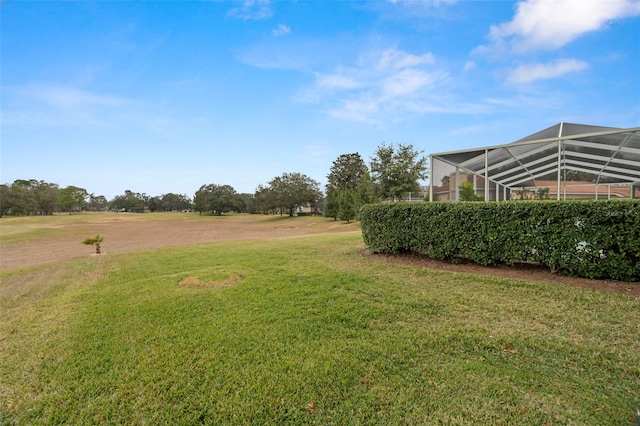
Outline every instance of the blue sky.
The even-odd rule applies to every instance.
[[[126,190],[156,195],[172,192],[192,195],[203,183],[230,184],[239,192],[249,192],[284,172],[302,172],[324,184],[332,162],[341,154],[359,152],[366,162],[381,143],[411,144],[426,154],[510,142],[562,121],[617,127],[640,127],[640,4],[639,0],[413,1],[218,1],[72,2],[4,0],[0,5],[1,33],[1,183],[30,178],[79,187],[110,199]]]

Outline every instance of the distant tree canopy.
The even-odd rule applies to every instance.
[[[299,208],[321,201],[323,195],[318,182],[305,174],[296,172],[283,174],[272,179],[266,184],[258,186],[254,194],[238,194],[231,185],[205,184],[197,190],[192,200],[185,194],[166,193],[159,196],[153,196],[128,190],[110,200],[102,195],[97,195],[77,186],[68,186],[61,189],[57,184],[35,179],[16,180],[12,184],[0,184],[0,217],[7,215],[49,215],[55,212],[78,212],[83,210],[95,212],[109,210],[131,212],[182,211],[194,209],[202,214],[206,212],[219,215],[233,211],[240,213],[287,213],[292,217]],[[358,153],[341,154],[332,164],[327,176],[326,193],[323,212],[325,216],[349,221],[357,217],[362,205],[375,202],[382,198],[398,198],[409,192],[419,192],[418,180],[426,178],[426,158],[411,145],[388,145],[382,144],[372,159],[370,169]]]
[[[377,195],[383,199],[396,199],[412,192],[420,192],[419,180],[427,179],[428,175],[427,168],[428,162],[422,151],[416,151],[411,144],[407,145],[399,144],[396,148],[393,144],[387,145],[383,142],[377,149],[371,160],[371,174],[375,187]]]
[[[5,184],[0,184],[0,217],[2,217],[11,211],[11,206],[8,201],[10,193],[10,187]]]
[[[268,187],[259,186],[255,197],[264,200],[265,204],[269,206],[270,210],[278,209],[288,211],[289,216],[293,216],[297,208],[316,202],[323,196],[319,188],[319,183],[306,175],[299,173],[283,173],[281,176],[275,177],[268,182]]]
[[[101,195],[96,195],[92,193],[88,195],[87,209],[92,212],[103,211],[108,209],[109,203],[105,196]]]
[[[130,190],[126,190],[124,195],[119,195],[109,202],[110,210],[140,213],[146,211],[149,207],[149,202],[151,197],[144,193],[135,193]]]
[[[187,210],[191,209],[192,204],[191,199],[184,194],[167,193],[160,196],[158,202],[159,208],[156,210],[163,211],[180,211]]]
[[[254,197],[255,202],[256,210],[264,214],[275,213],[279,207],[278,202],[276,195],[273,191],[269,186],[259,185],[256,190]]]
[[[254,195],[247,193],[239,193],[234,197],[236,198],[235,209],[236,213],[250,213],[252,214],[257,213],[257,204]]]
[[[0,205],[0,213],[3,215],[9,214],[14,215],[50,215],[54,213],[59,205],[60,190],[58,185],[40,180],[30,179],[32,180],[16,180],[12,185],[2,185]]]
[[[235,189],[229,185],[208,184],[201,186],[194,196],[194,205],[196,210],[202,215],[203,212],[210,212],[213,214],[221,215],[224,213],[232,211],[236,208],[237,202]]]
[[[74,211],[78,211],[82,210],[85,206],[87,201],[88,195],[86,189],[73,186],[68,186],[60,190],[58,203],[61,211],[66,211],[70,214]]]
[[[107,209],[107,199],[101,195],[88,194],[85,188],[70,186],[60,189],[58,184],[32,179],[27,180],[19,179],[10,184],[0,184],[0,217],[7,215],[50,215],[56,212],[77,212],[83,210],[99,211]]]

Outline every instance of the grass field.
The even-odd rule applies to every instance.
[[[360,254],[364,248],[359,232],[318,233],[302,237],[232,241],[83,257],[1,272],[0,276],[0,424],[525,424],[632,425],[640,400],[640,298],[567,286],[443,272],[382,262]]]

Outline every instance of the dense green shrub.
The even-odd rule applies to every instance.
[[[608,201],[540,201],[485,203],[458,202],[376,204],[364,206],[360,213],[361,226],[365,243],[371,252],[388,253],[421,253],[436,259],[454,260],[463,258],[485,265],[501,263],[538,262],[554,272],[561,271],[573,276],[631,281],[640,280],[640,200]]]

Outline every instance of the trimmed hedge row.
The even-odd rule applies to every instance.
[[[435,259],[454,260],[461,257],[485,265],[501,263],[536,262],[546,266],[553,272],[561,271],[572,276],[630,281],[640,281],[640,200],[606,201],[522,201],[491,203],[453,202],[375,204],[363,206],[360,212],[361,227],[365,243],[370,251],[376,253],[421,253]]]

